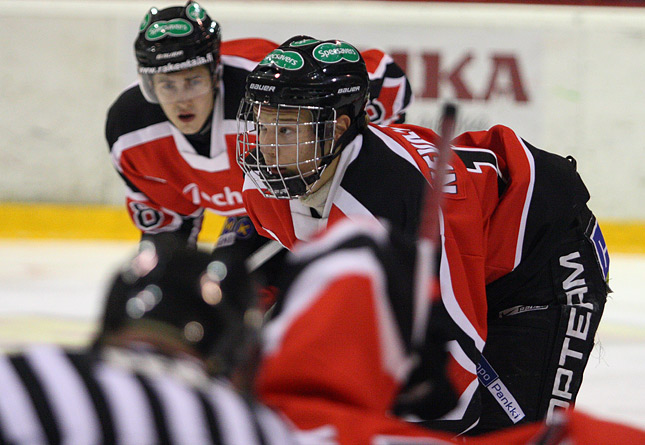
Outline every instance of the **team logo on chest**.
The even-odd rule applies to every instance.
[[[243,202],[242,196],[239,191],[231,190],[231,188],[227,186],[224,187],[222,192],[210,195],[207,193],[200,190],[198,185],[194,183],[190,183],[183,188],[182,193],[189,196],[193,204],[201,206],[205,205],[204,202],[218,206],[223,207],[235,205],[241,205]]]

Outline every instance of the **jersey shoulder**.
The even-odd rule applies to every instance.
[[[373,75],[379,71],[380,66],[382,71],[384,66],[393,61],[393,59],[389,55],[378,49],[368,49],[360,52],[365,62],[367,70],[370,75]]]
[[[265,39],[257,38],[246,38],[242,39],[223,41],[221,44],[220,52],[221,56],[225,57],[227,56],[238,57],[258,63],[269,53],[279,46],[274,42]]]
[[[252,38],[250,39],[241,39],[222,42],[221,53],[221,59],[223,71],[222,76],[224,87],[224,118],[228,120],[235,120],[240,102],[244,96],[245,92],[246,77],[265,56],[278,46],[269,40]]]
[[[419,169],[418,164],[404,147],[392,140],[388,139],[383,140],[371,126],[369,130],[363,132],[363,145],[358,155],[349,165],[340,185],[364,206],[372,215],[386,219],[401,231],[411,234],[415,233],[418,221],[418,215],[426,180],[423,172]]]
[[[150,103],[144,98],[138,84],[134,84],[121,93],[114,103],[110,107],[107,114],[105,133],[106,138],[110,147],[117,141],[120,136],[167,120],[165,115],[159,105]]]
[[[394,152],[399,153],[399,157],[406,159],[409,163],[416,166],[426,176],[430,173],[430,169],[433,164],[433,160],[437,153],[436,145],[439,140],[439,136],[431,129],[409,124],[394,124],[386,126],[376,125],[371,125],[372,133],[376,135]]]
[[[403,69],[396,62],[392,56],[378,49],[368,49],[361,52],[366,65],[370,81],[370,97],[366,109],[371,122],[383,125],[388,124],[405,122],[407,109],[413,101],[412,87]]]

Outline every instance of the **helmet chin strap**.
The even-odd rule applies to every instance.
[[[348,127],[342,135],[335,141],[334,146],[337,147],[336,150],[333,154],[325,155],[320,163],[326,167],[337,157],[338,157],[346,145],[354,139],[367,125],[365,119],[366,113],[363,109],[360,114],[353,119]]]
[[[344,147],[356,137],[360,133],[362,129],[366,128],[366,122],[365,118],[366,112],[363,110],[359,115],[355,117],[342,135],[338,138],[334,144],[337,148],[333,154],[325,155],[321,161],[322,170],[305,178],[295,178],[292,184],[290,180],[287,186],[290,193],[304,195],[310,187],[313,184],[320,179],[322,173],[341,153]]]
[[[215,83],[213,90],[213,105],[210,111],[210,117],[206,121],[202,127],[197,133],[201,135],[210,134],[210,132],[212,125],[213,118],[212,117],[215,107],[218,93],[219,89],[217,83]],[[216,81],[214,78],[214,83]]]

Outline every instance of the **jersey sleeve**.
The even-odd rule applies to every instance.
[[[143,237],[163,233],[174,232],[178,237],[189,245],[195,245],[197,238],[202,226],[204,208],[186,201],[184,197],[178,194],[165,184],[139,175],[125,163],[119,163],[120,158],[113,156],[114,165],[126,186],[126,208],[133,223],[141,232]],[[159,195],[168,200],[169,194],[174,194],[177,203],[181,203],[185,211],[181,213],[158,204],[152,196]],[[149,192],[143,194],[142,189]]]
[[[504,184],[500,189],[499,200],[490,219],[486,280],[488,284],[516,270],[522,265],[524,276],[530,276],[550,254],[549,250],[558,242],[560,234],[572,224],[589,199],[589,194],[576,169],[575,162],[555,154],[538,149],[522,139],[510,128],[498,125],[486,131],[464,133],[456,141],[466,146],[479,147],[495,154],[498,164],[500,177]]]
[[[266,327],[268,347],[259,378],[259,390],[263,401],[286,415],[297,427],[312,438],[326,430],[335,443],[373,443],[372,439],[379,435],[442,437],[440,433],[433,434],[411,424],[394,419],[387,414],[397,388],[397,376],[405,365],[387,352],[389,338],[383,338],[384,314],[380,313],[378,291],[369,275],[358,272],[346,274],[341,278],[327,280],[321,285],[308,286],[309,292],[296,283],[293,304],[303,306],[299,309],[289,305],[283,314]]]
[[[405,73],[401,67],[395,63],[391,56],[377,49],[371,49],[361,52],[365,61],[370,81],[370,98],[366,107],[366,111],[372,123],[380,125],[386,125],[405,122],[405,114],[413,99],[412,89]]]
[[[490,221],[491,226],[489,244],[495,248],[489,249],[487,261],[487,283],[492,281],[512,271],[519,263],[521,259],[528,212],[535,185],[535,166],[533,157],[528,149],[512,130],[501,126],[496,126],[487,131],[468,132],[461,135],[456,139],[456,144],[465,147],[477,147],[488,150],[495,154],[499,168],[499,173],[505,184],[504,188],[500,192],[500,198]]]
[[[411,279],[415,257],[406,247],[399,249],[384,247],[383,251],[367,238],[388,236],[384,228],[366,221],[363,225],[347,220],[337,222],[311,242],[297,245],[286,274],[293,278],[275,310],[277,314],[266,326],[264,332],[264,356],[258,377],[258,389],[262,400],[285,414],[302,430],[314,430],[332,427],[338,435],[339,443],[373,443],[374,437],[447,437],[396,419],[391,415],[399,394],[419,362],[416,348],[421,346],[424,328],[431,324],[421,322],[428,314],[431,298],[423,299],[428,305],[412,303],[414,293],[410,290],[414,285]],[[436,360],[428,360],[426,365],[444,369]],[[421,281],[421,287],[429,292],[431,288],[428,281]]]
[[[157,204],[148,198],[145,194],[128,189],[126,193],[126,207],[129,215],[134,225],[142,232],[142,238],[145,238],[161,234],[170,233],[174,234],[187,245],[192,246],[196,245],[198,235],[202,226],[204,214],[204,208],[199,208],[190,215],[183,215],[166,208]]]

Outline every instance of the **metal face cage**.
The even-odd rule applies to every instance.
[[[279,199],[293,199],[310,194],[313,186],[319,179],[333,157],[336,148],[334,142],[336,118],[336,109],[323,107],[288,105],[282,104],[274,106],[245,98],[240,105],[237,118],[237,147],[236,152],[238,164],[265,197]]]

